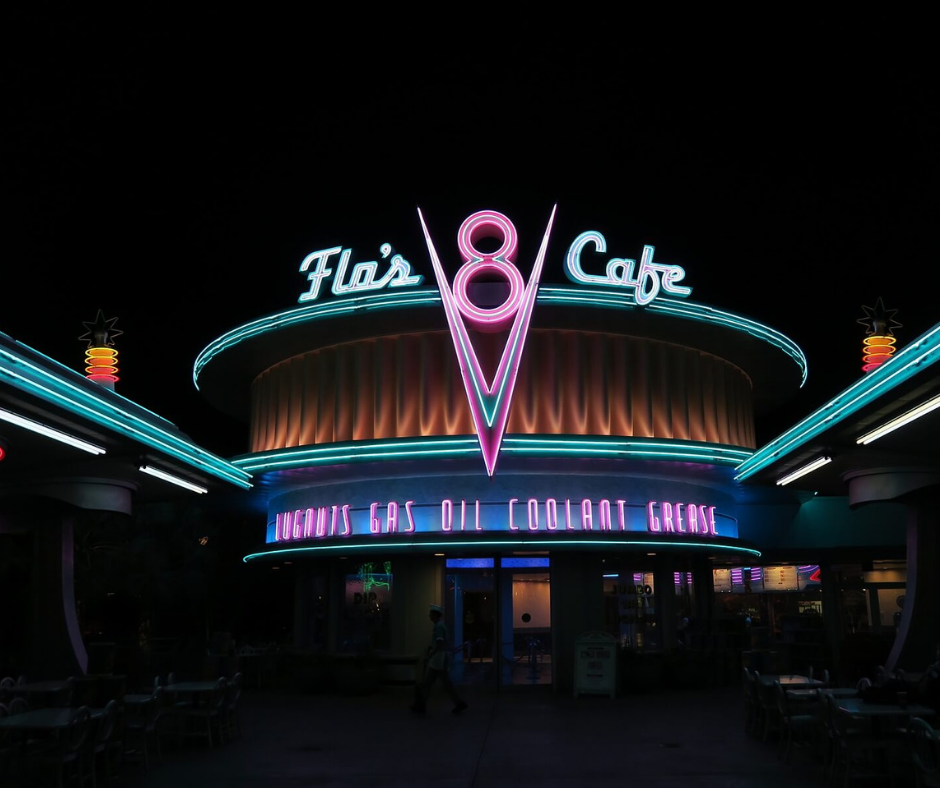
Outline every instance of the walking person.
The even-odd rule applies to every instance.
[[[436,681],[440,679],[446,691],[454,703],[452,713],[456,715],[466,710],[468,706],[458,693],[450,679],[447,648],[447,630],[443,620],[443,608],[437,605],[430,605],[429,616],[432,623],[432,633],[431,644],[428,648],[424,671],[420,681],[416,685],[415,700],[410,709],[417,714],[424,714],[430,692]]]

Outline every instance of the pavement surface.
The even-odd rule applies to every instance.
[[[632,785],[647,788],[748,788],[807,787],[828,785],[822,766],[807,750],[797,750],[788,764],[778,758],[776,740],[762,741],[744,732],[743,692],[736,686],[616,697],[561,695],[546,687],[516,688],[502,691],[465,689],[469,709],[459,716],[451,715],[451,704],[439,686],[433,691],[425,717],[410,713],[411,691],[404,687],[383,687],[375,694],[353,697],[247,689],[240,701],[241,737],[212,748],[193,742],[167,749],[161,762],[147,770],[139,763],[125,765],[113,785],[130,788],[227,786],[231,788],[320,786],[384,788],[433,786],[437,788],[496,788],[531,785],[543,788],[606,785]]]

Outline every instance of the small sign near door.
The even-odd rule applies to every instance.
[[[602,632],[588,632],[578,638],[575,645],[575,668],[574,697],[584,694],[593,694],[608,695],[613,698],[616,692],[617,640],[609,634]]]

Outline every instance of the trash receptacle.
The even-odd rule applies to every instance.
[[[575,666],[574,697],[584,694],[608,695],[612,698],[616,696],[617,678],[617,640],[612,636],[603,632],[588,632],[578,637],[575,644]]]

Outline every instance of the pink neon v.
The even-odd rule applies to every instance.
[[[536,297],[541,273],[557,205],[552,210],[541,245],[493,380],[488,383],[482,370],[463,318],[432,241],[420,208],[418,212],[428,248],[455,348],[471,411],[488,475],[493,475],[512,400],[515,385]]]

